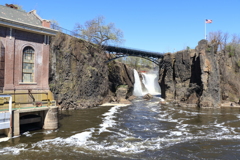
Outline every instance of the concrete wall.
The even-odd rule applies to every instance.
[[[19,110],[15,110],[13,113],[13,126],[12,130],[13,136],[17,136],[20,135],[21,126],[21,122],[20,117],[23,116],[31,114],[33,114],[37,115],[41,117],[41,122],[39,122],[41,126],[41,128],[46,129],[53,130],[58,128],[58,107],[46,107],[42,108],[27,109]],[[36,118],[32,118],[34,119],[29,119],[28,121],[24,120],[24,124],[28,123],[32,123],[35,122]]]

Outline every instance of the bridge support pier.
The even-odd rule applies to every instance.
[[[20,116],[19,118],[20,115],[18,110],[13,111],[13,115],[12,113],[13,117],[12,116],[13,122],[12,131],[13,133],[12,134],[13,136],[17,136],[20,135]]]
[[[44,121],[44,125],[43,128],[45,129],[49,129],[49,130],[53,129],[57,129],[58,127],[58,108],[50,108],[47,113]]]

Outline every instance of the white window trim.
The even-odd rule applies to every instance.
[[[12,28],[10,28],[10,37],[8,38],[12,39]]]
[[[34,85],[38,83],[36,82],[23,82],[23,62],[24,64],[23,59],[24,53],[23,51],[22,53],[22,77],[21,82],[18,83],[21,85],[23,84],[26,85],[24,84],[29,85]],[[35,71],[35,58],[36,54],[35,56],[35,51],[33,47],[31,46],[25,46],[23,50],[24,51],[25,48],[27,47],[31,47],[34,51],[33,55],[34,53],[33,57],[34,55],[34,73]],[[35,81],[35,72],[34,74],[33,81]]]

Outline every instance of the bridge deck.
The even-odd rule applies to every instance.
[[[107,63],[118,58],[126,57],[127,56],[131,56],[140,57],[148,60],[158,65],[160,64],[159,59],[163,58],[163,53],[154,52],[139,50],[127,48],[122,47],[110,46],[103,46],[105,50],[111,53],[111,52],[113,53],[114,52],[115,57],[109,58],[109,60],[105,62]]]
[[[161,58],[163,57],[163,53],[156,52],[146,51],[134,49],[121,47],[111,46],[104,46],[104,48],[106,51],[119,53],[123,54],[134,55],[144,55],[150,57]]]

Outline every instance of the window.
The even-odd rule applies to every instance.
[[[22,66],[23,66],[22,72],[22,76],[23,82],[34,82],[34,49],[31,47],[25,47],[23,51],[23,62]]]

